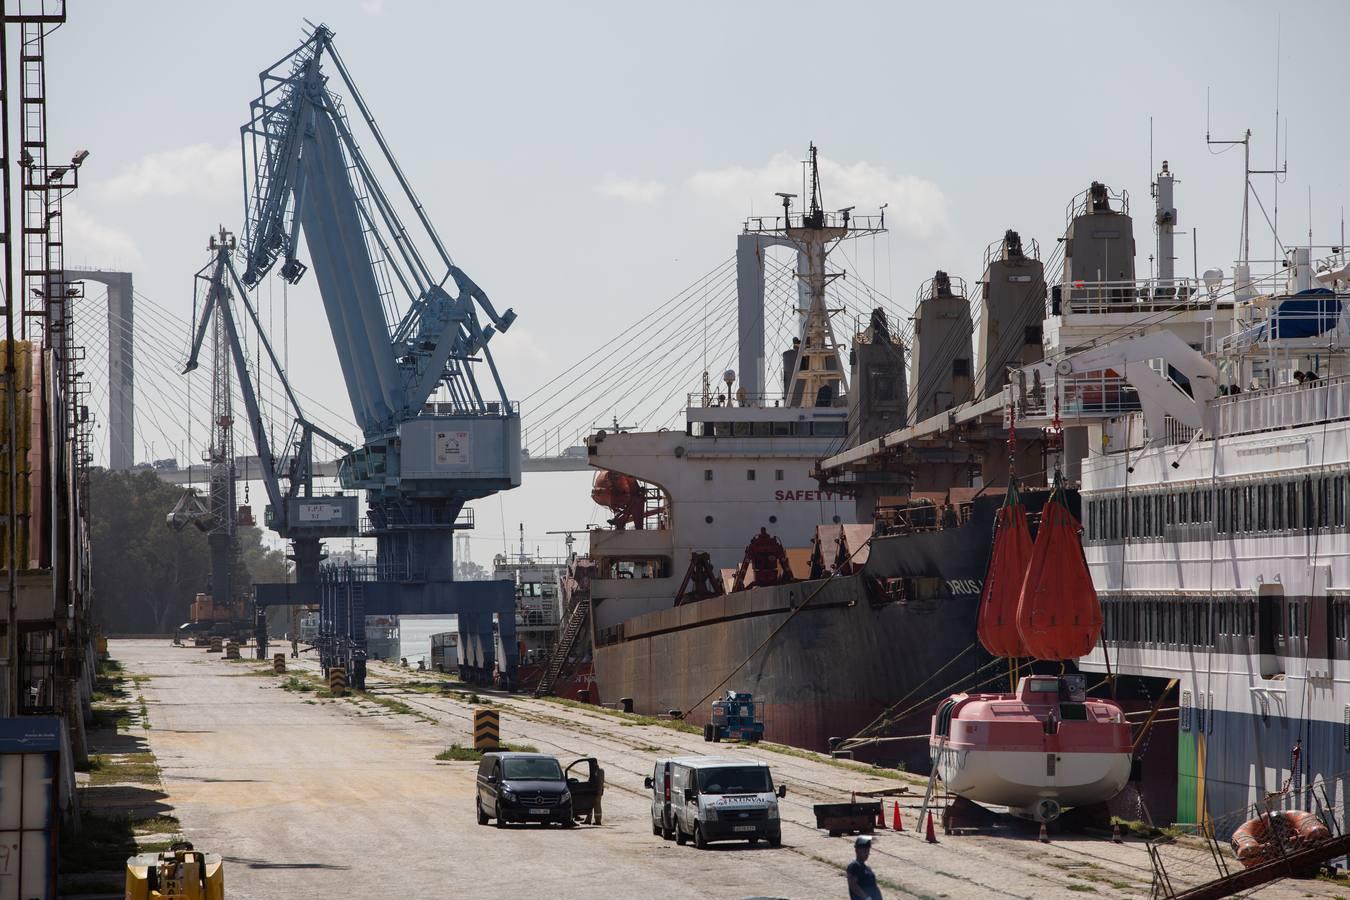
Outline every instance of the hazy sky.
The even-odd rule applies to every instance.
[[[493,345],[510,393],[520,398],[729,256],[743,216],[772,209],[774,191],[798,188],[797,162],[812,139],[822,148],[828,205],[889,206],[887,242],[869,247],[878,287],[908,306],[919,283],[939,267],[975,281],[983,248],[1010,226],[1050,247],[1063,229],[1066,203],[1095,178],[1132,193],[1142,275],[1150,243],[1149,118],[1153,119],[1154,160],[1168,159],[1178,176],[1179,229],[1198,228],[1199,268],[1230,266],[1237,252],[1242,170],[1240,151],[1215,157],[1205,145],[1207,88],[1214,137],[1232,139],[1251,127],[1257,163],[1275,163],[1276,48],[1290,172],[1279,193],[1281,233],[1288,242],[1306,241],[1310,185],[1315,239],[1333,240],[1350,187],[1345,3],[701,3],[459,4],[439,2],[74,2],[69,23],[48,41],[52,156],[89,148],[80,193],[67,206],[67,263],[134,270],[138,291],[185,319],[191,314],[191,274],[206,262],[205,240],[218,224],[239,228],[242,206],[238,130],[258,89],[257,73],[297,45],[305,16],[332,26],[344,59],[456,260],[518,323]],[[479,504],[474,556],[482,563],[523,520],[530,546],[561,551],[550,531],[598,521],[585,475],[530,475],[521,491]],[[312,276],[289,293],[291,377],[299,388],[334,409],[347,409]],[[137,339],[144,386],[174,379],[186,339],[146,330]],[[166,392],[158,410],[142,402],[137,458],[182,430],[171,421],[183,397]],[[1253,229],[1254,258],[1270,255],[1265,225]],[[1191,271],[1188,240],[1178,242],[1179,270]],[[1268,210],[1274,199],[1270,178],[1257,182]],[[279,315],[281,289],[263,289]]]

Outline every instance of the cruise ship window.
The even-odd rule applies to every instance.
[[[1310,477],[1306,477],[1301,481],[1300,500],[1300,505],[1302,513],[1302,528],[1307,529],[1313,529],[1315,521],[1315,504]]]
[[[772,423],[768,422],[755,422],[751,424],[751,432],[754,437],[767,437],[772,435]]]
[[[775,481],[784,481],[784,470],[780,469],[775,469]]]
[[[751,436],[752,432],[751,423],[747,422],[735,422],[733,425],[733,435],[736,437],[746,437]]]
[[[713,469],[704,469],[704,481],[713,481]]]
[[[814,429],[814,433],[819,436],[842,436],[846,434],[846,423],[842,421],[816,421]]]
[[[732,423],[728,422],[713,422],[713,435],[716,437],[730,437],[732,434]]]
[[[1203,508],[1203,521],[1210,521],[1212,514],[1212,494],[1208,489],[1202,490]]]
[[[1153,509],[1152,497],[1143,497],[1142,502],[1143,512],[1141,536],[1150,536],[1152,533]]]
[[[1261,531],[1268,531],[1267,503],[1267,493],[1265,485],[1256,485],[1254,491],[1257,501],[1256,520],[1256,530]]]
[[[793,423],[789,421],[776,421],[772,423],[772,434],[775,436],[790,436],[793,432]]]
[[[1272,529],[1276,531],[1283,531],[1285,527],[1285,506],[1283,502],[1284,494],[1283,487],[1280,482],[1276,482],[1271,485],[1271,497]]]
[[[756,480],[756,470],[750,468],[747,472],[747,480],[753,481]]]
[[[1324,476],[1318,479],[1318,527],[1323,528],[1328,527],[1331,523],[1331,506],[1330,502],[1331,492],[1331,477]]]
[[[1296,638],[1300,636],[1299,625],[1299,604],[1295,601],[1288,601],[1288,626],[1287,635],[1291,638]]]

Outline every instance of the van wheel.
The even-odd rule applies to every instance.
[[[495,824],[497,828],[504,828],[506,823],[502,813],[500,801],[497,801],[494,808],[495,820]]]
[[[705,850],[709,847],[705,839],[700,825],[696,823],[693,834],[695,846],[701,850]]]
[[[681,827],[676,822],[675,837],[676,843],[681,846],[684,846],[687,842],[687,838],[685,833]]]
[[[660,824],[653,819],[652,826],[652,831],[654,836],[662,836],[662,830]]]
[[[757,845],[760,839],[757,837],[752,837],[748,839],[748,843],[752,846]]]
[[[781,847],[782,840],[781,839],[781,834],[772,836],[768,840],[769,846],[773,848],[777,848]]]
[[[705,742],[711,742],[713,739],[713,730],[714,726],[711,724],[704,724],[703,733]]]
[[[675,838],[676,834],[675,830],[674,830],[668,826],[663,818],[661,825],[661,834],[664,840],[671,840]]]
[[[712,728],[712,742],[721,742],[722,738],[722,729],[715,725]]]
[[[481,799],[476,800],[476,805],[477,821],[480,826],[484,826],[488,824],[489,818],[484,812],[481,805]]]

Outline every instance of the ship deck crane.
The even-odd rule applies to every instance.
[[[273,268],[291,284],[313,267],[362,444],[348,449],[338,465],[341,487],[366,492],[368,524],[362,532],[377,539],[376,565],[324,567],[319,573],[321,663],[346,666],[359,685],[364,666],[362,623],[366,614],[456,614],[460,622],[462,674],[482,680],[498,669],[512,683],[517,661],[512,587],[506,582],[453,582],[453,534],[471,523],[460,517],[466,502],[520,485],[520,414],[507,395],[489,349],[490,340],[514,321],[514,311],[497,312],[482,289],[452,260],[334,46],[332,31],[318,24],[298,47],[260,74],[260,93],[241,132],[246,190],[240,290],[256,287]],[[299,580],[296,585],[259,585],[255,596],[259,606],[311,602],[313,587]],[[350,120],[322,65],[330,62],[357,113]],[[395,179],[397,192],[386,192],[376,175],[376,164]],[[494,390],[481,391],[474,372],[485,365]],[[366,156],[352,123],[359,122],[374,153]],[[505,660],[495,660],[494,616]],[[413,211],[414,227],[405,226],[398,207]],[[298,258],[302,234],[311,261],[308,266]],[[279,498],[268,493],[275,511]]]

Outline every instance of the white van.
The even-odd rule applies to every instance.
[[[678,757],[657,760],[652,774],[644,783],[651,792],[652,832],[683,845],[690,837],[701,850],[713,841],[746,840],[753,844],[764,838],[773,848],[781,845],[781,832],[778,799],[786,795],[786,787],[781,785],[775,790],[768,765],[761,761],[712,757]]]

